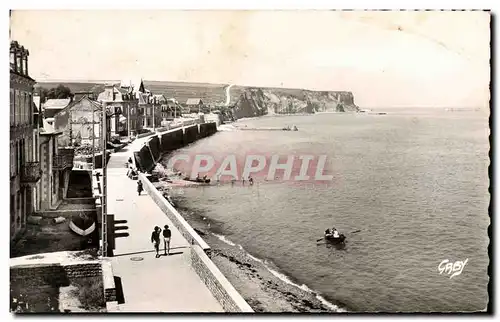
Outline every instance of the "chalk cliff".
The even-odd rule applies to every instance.
[[[231,100],[232,112],[235,118],[249,117],[265,115],[325,112],[356,112],[360,110],[355,104],[352,92],[340,91],[315,91],[296,89],[253,88],[241,88],[231,88]]]

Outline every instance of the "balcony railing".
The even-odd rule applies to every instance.
[[[54,156],[53,163],[53,168],[57,170],[63,170],[67,168],[72,168],[73,166],[74,155],[72,154],[62,154],[60,155]]]
[[[40,162],[28,162],[21,166],[21,182],[26,183],[35,183],[39,181],[41,177],[42,173]]]

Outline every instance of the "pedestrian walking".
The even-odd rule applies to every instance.
[[[142,191],[143,191],[143,185],[141,181],[139,180],[138,179],[137,186],[137,191],[139,196],[140,196]]]
[[[171,234],[171,230],[170,230],[168,225],[165,225],[164,228],[163,233],[164,245],[165,249],[164,253],[165,255],[169,255],[170,246]]]
[[[155,226],[151,236],[151,241],[153,244],[156,251],[155,259],[160,257],[159,252],[160,239],[160,235],[161,229],[157,226]]]

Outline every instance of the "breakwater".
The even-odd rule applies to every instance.
[[[142,172],[150,172],[155,168],[156,164],[162,156],[163,154],[168,153],[194,142],[197,140],[210,136],[217,132],[217,127],[215,122],[210,123],[196,124],[181,128],[171,130],[161,133],[155,134],[150,136],[142,147],[138,151],[134,151],[133,154],[134,159],[137,169]]]

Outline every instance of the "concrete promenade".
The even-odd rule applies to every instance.
[[[136,140],[121,151],[112,154],[108,164],[108,214],[115,214],[115,220],[127,220],[129,237],[117,238],[113,257],[111,258],[114,275],[121,278],[125,303],[117,305],[120,312],[224,312],[221,306],[208,289],[191,266],[190,251],[190,245],[173,225],[168,218],[149,196],[143,191],[139,197],[136,190],[137,181],[131,180],[126,176],[127,169],[124,165],[133,151],[141,147],[148,137]],[[150,238],[154,226],[159,226],[163,229],[164,224],[168,224],[172,232],[170,256],[162,256],[157,259]],[[163,240],[160,251],[163,255]]]

